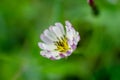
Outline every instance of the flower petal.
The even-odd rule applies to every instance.
[[[72,51],[70,50],[66,52],[66,55],[69,56],[71,55]]]
[[[43,34],[42,33],[40,37],[42,41],[48,44],[51,44],[52,42],[52,40],[51,40]]]
[[[46,50],[50,51],[48,50],[50,50],[54,51],[56,48],[57,47],[53,44],[47,44],[39,42],[38,45],[41,49]]]
[[[75,33],[75,31],[72,27],[69,31],[66,31],[66,37],[70,40],[72,41]],[[67,25],[66,28],[67,29],[68,29]]]
[[[52,55],[48,53],[50,52],[44,51],[40,51],[40,55],[45,56],[43,57],[50,58],[51,56]]]
[[[70,29],[72,28],[72,24],[68,21],[65,21],[65,23],[69,30]]]
[[[76,49],[76,45],[73,43],[71,46],[72,50],[75,50]]]
[[[76,31],[75,30],[72,26],[70,22],[66,21],[66,27],[65,25],[67,32],[66,30],[66,35],[70,43],[74,43],[75,42],[76,46],[77,44],[80,39],[79,33]]]
[[[75,31],[70,22],[66,21],[65,24],[66,24],[65,29],[66,27],[66,35],[68,39],[72,40],[75,33]]]
[[[54,27],[53,25],[52,30],[57,37],[59,38],[63,36],[63,34],[60,29],[59,27],[55,26]]]
[[[79,33],[77,32],[75,32],[75,34],[73,38],[73,42],[76,46],[77,45],[80,39]]]
[[[53,60],[57,60],[62,58],[59,54],[59,52],[55,51],[41,51],[40,54],[45,57]]]
[[[68,39],[68,43],[72,50],[75,50],[79,40],[80,40],[80,37],[78,32],[76,31],[75,30],[70,23],[71,22],[66,21],[66,27],[65,25],[66,29],[66,36]]]
[[[63,35],[65,34],[65,31],[63,25],[60,23],[55,23],[56,26],[59,27],[60,30]]]
[[[47,28],[44,32],[44,35],[49,38],[49,39],[53,41],[57,40],[56,36],[53,35],[53,32],[50,32]]]

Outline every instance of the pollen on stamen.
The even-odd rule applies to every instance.
[[[65,52],[69,50],[70,49],[68,45],[67,40],[66,38],[61,37],[61,39],[58,38],[59,41],[55,42],[55,44],[57,47],[58,48],[54,50],[57,50],[61,52]]]

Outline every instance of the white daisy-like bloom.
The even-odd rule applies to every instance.
[[[64,58],[70,56],[73,51],[75,50],[78,43],[80,39],[79,33],[74,29],[69,21],[66,21],[65,24],[65,29],[64,26],[60,23],[55,23],[55,25],[54,26],[50,26],[48,30],[47,28],[40,36],[40,37],[43,42],[39,42],[38,45],[42,50],[41,52],[40,50],[40,54],[43,56],[52,60],[58,60],[62,58]]]

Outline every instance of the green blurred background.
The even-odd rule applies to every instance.
[[[95,0],[95,2],[99,10],[99,14],[98,15],[94,15],[90,6],[88,5],[87,0],[0,0],[0,80],[120,80],[120,1],[118,0]],[[40,41],[40,34],[47,28],[51,25],[54,25],[55,22],[61,22],[64,24],[65,20],[69,20],[73,25],[77,31],[79,31],[81,37],[81,41],[79,42],[78,47],[73,53],[73,54],[66,59],[63,59],[55,61],[50,60],[41,56],[40,55],[40,50],[38,46],[38,42]]]

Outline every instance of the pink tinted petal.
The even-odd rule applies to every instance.
[[[42,57],[47,57],[45,51],[40,51],[40,55],[44,56]]]
[[[60,29],[59,27],[55,26],[56,27],[52,27],[52,30],[56,36],[60,38],[61,36],[62,38],[63,34]]]
[[[60,30],[62,34],[65,34],[65,31],[63,25],[60,23],[55,23],[56,26],[59,27]]]
[[[62,53],[59,54],[61,58],[67,57]]]
[[[71,55],[72,52],[70,50],[65,53],[69,56],[70,55]]]
[[[65,23],[69,30],[70,28],[71,30],[72,26],[71,23],[69,21],[65,21]]]
[[[38,45],[41,49],[45,49],[45,48],[43,44],[44,43],[39,42]]]
[[[74,50],[76,49],[76,45],[74,44],[70,46],[72,47],[71,48]]]
[[[47,43],[48,44],[53,42],[47,37],[43,34],[42,33],[40,37],[43,42]]]
[[[52,56],[48,59],[55,60],[57,60]]]
[[[76,46],[77,45],[80,39],[79,33],[78,35],[75,35],[74,39],[73,37],[73,42]]]
[[[48,58],[49,59],[52,55],[50,52],[46,51],[41,51],[40,54],[44,57]]]
[[[73,44],[73,40],[68,39],[68,44],[71,45]]]
[[[55,41],[56,38],[51,34],[53,32],[50,32],[47,28],[44,32],[44,35],[49,39],[52,41]]]
[[[40,54],[45,57],[49,59],[56,60],[57,60],[61,59],[61,55],[60,57],[59,52],[51,51],[41,51]]]

